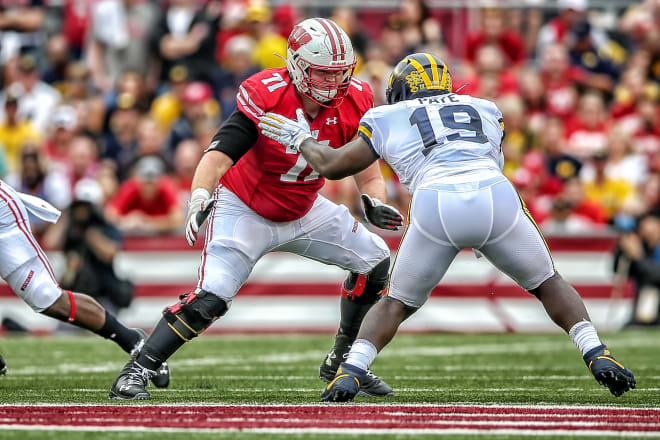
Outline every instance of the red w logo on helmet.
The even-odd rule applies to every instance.
[[[301,46],[309,42],[312,38],[310,34],[303,28],[299,26],[295,26],[288,39],[288,45],[293,51],[297,51]]]

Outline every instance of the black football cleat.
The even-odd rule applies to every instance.
[[[7,367],[5,362],[1,355],[0,358],[0,375],[5,375],[7,371]]]
[[[150,377],[156,373],[143,367],[132,358],[121,371],[115,380],[111,388],[109,395],[109,399],[114,400],[146,400],[150,399],[150,395],[146,388],[149,383]]]
[[[170,380],[170,371],[167,362],[163,362],[156,372],[151,378],[152,383],[158,388],[164,388],[168,387]],[[130,354],[133,359],[137,357],[148,336],[144,330],[136,328],[132,330],[134,330],[138,332],[140,336],[140,340],[138,341],[136,345],[133,349]]]
[[[333,402],[351,402],[360,390],[362,381],[367,375],[367,371],[346,363],[342,363],[338,369],[336,375],[323,391],[321,395],[322,401]]]
[[[587,366],[599,384],[607,387],[614,396],[619,397],[624,393],[636,387],[636,382],[633,373],[622,365],[622,364],[615,360],[608,348],[604,345],[600,345],[586,353],[583,358]]]
[[[365,377],[360,380],[360,389],[356,396],[365,397],[389,397],[394,396],[394,391],[389,385],[370,370],[367,370]],[[347,353],[340,357],[336,355],[333,349],[326,357],[319,369],[319,378],[326,383],[330,383],[335,377],[340,363],[347,357]]]

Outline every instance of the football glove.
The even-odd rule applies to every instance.
[[[292,148],[296,151],[300,152],[300,146],[307,138],[313,138],[308,121],[307,121],[303,110],[299,108],[296,111],[297,120],[290,119],[275,113],[270,112],[260,117],[260,121],[258,125],[262,134],[272,139],[288,148]]]
[[[363,203],[366,216],[370,223],[382,229],[397,230],[403,223],[403,217],[396,208],[383,203],[376,198],[372,198],[367,194],[362,194],[361,197]]]
[[[194,246],[199,228],[209,215],[211,210],[215,204],[215,200],[211,198],[210,194],[203,188],[197,188],[191,195],[188,205],[188,210],[185,229],[186,238],[189,245]]]

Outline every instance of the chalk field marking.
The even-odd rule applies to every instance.
[[[544,353],[548,352],[574,350],[573,346],[568,342],[536,343],[519,343],[515,344],[501,343],[478,344],[448,347],[444,346],[400,348],[386,348],[380,357],[385,358],[425,356],[440,356],[444,357],[512,353]],[[202,366],[235,366],[242,369],[246,363],[270,364],[292,364],[298,362],[317,361],[325,356],[326,352],[311,350],[303,352],[294,352],[251,356],[243,355],[240,359],[224,357],[191,358],[173,361],[170,365],[178,370],[185,370],[190,367],[197,369]],[[66,363],[47,367],[34,367],[12,368],[11,375],[35,375],[77,373],[93,373],[118,372],[125,363],[107,362],[99,364],[82,364]],[[639,339],[622,340],[617,343],[631,347],[655,347],[656,341]],[[499,367],[491,368],[484,366],[483,370],[489,370],[497,371]]]
[[[321,404],[307,405],[59,405],[15,405],[3,404],[0,419],[0,430],[47,430],[99,432],[105,430],[139,432],[195,432],[199,433],[240,432],[296,434],[313,433],[364,434],[469,434],[486,435],[505,434],[526,436],[547,435],[598,436],[615,435],[621,437],[660,437],[660,409],[598,406],[530,405],[391,405],[386,404],[340,405]],[[140,423],[154,426],[135,426],[136,408],[141,414]],[[180,427],[186,423],[190,425],[190,429]]]

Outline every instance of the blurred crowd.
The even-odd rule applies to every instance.
[[[503,112],[506,131],[503,147],[506,159],[505,173],[514,182],[541,228],[548,234],[596,233],[614,228],[632,230],[641,216],[660,216],[660,0],[625,3],[617,10],[597,10],[585,0],[558,0],[556,9],[530,8],[524,0],[516,7],[447,9],[427,7],[422,0],[403,0],[392,10],[327,7],[322,10],[300,9],[282,1],[272,5],[265,0],[0,0],[1,77],[0,110],[0,176],[19,190],[42,197],[66,212],[78,202],[90,203],[100,217],[122,234],[181,234],[190,184],[197,163],[221,122],[235,109],[236,88],[246,78],[262,69],[284,66],[287,36],[295,23],[309,16],[322,15],[336,20],[351,37],[359,57],[356,76],[371,83],[377,105],[384,103],[384,89],[392,66],[406,54],[416,51],[433,52],[448,63],[455,87],[463,92],[495,101]],[[359,217],[359,200],[352,180],[328,182],[322,193],[333,200],[350,206]],[[382,166],[392,204],[407,212],[409,197],[386,165]],[[49,246],[61,246],[64,238],[35,220],[33,227]]]

